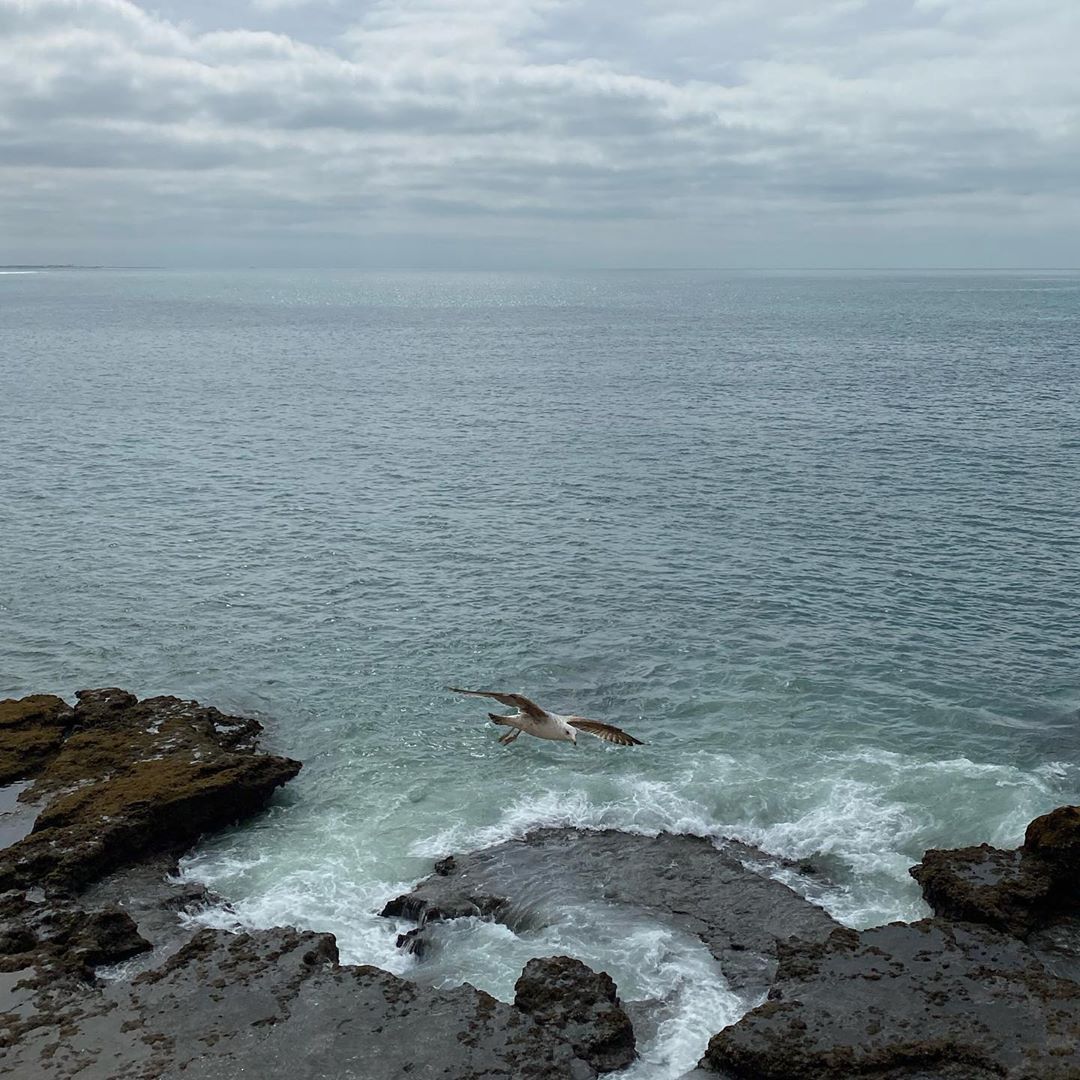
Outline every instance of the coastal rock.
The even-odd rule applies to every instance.
[[[1063,806],[1033,820],[1026,830],[1023,850],[1026,855],[1036,857],[1053,866],[1055,874],[1063,883],[1071,879],[1074,885],[1080,880],[1080,806]]]
[[[938,916],[982,922],[1022,938],[1080,913],[1080,807],[1063,806],[1030,822],[1022,848],[1002,851],[989,845],[953,850],[929,850],[911,872],[921,886],[926,900]]]
[[[621,1007],[614,982],[607,973],[597,973],[579,960],[565,956],[529,960],[515,986],[515,1007],[527,1014],[544,1027],[554,1028],[573,1046],[575,1053],[601,1073],[626,1068],[635,1058],[635,1037],[630,1019]]]
[[[28,836],[0,852],[0,889],[42,886],[51,890],[78,890],[112,869],[161,852],[178,854],[192,845],[203,832],[229,824],[260,809],[273,791],[299,772],[300,762],[252,751],[261,726],[254,720],[226,716],[217,710],[168,696],[141,700],[118,688],[79,692],[74,710],[58,700],[38,697],[3,703],[3,715],[12,721],[0,731],[0,746],[7,752],[19,779],[34,779],[19,796],[20,801],[43,804]]]
[[[383,907],[382,915],[416,920],[424,931],[440,920],[478,914],[517,928],[548,920],[573,902],[599,900],[635,907],[699,937],[719,962],[732,988],[751,995],[765,991],[776,972],[778,944],[791,936],[822,942],[839,925],[822,909],[799,896],[788,887],[749,868],[745,863],[761,859],[762,853],[730,840],[719,846],[702,837],[666,834],[650,837],[610,830],[544,829],[475,853],[457,854],[439,863],[435,873]]]
[[[984,923],[1004,932],[1022,936],[1041,923],[1048,908],[1053,881],[1047,868],[1024,859],[1021,850],[1001,850],[985,844],[977,847],[926,851],[922,861],[910,871],[922,888],[924,898],[937,915],[944,918]]]
[[[6,699],[0,702],[0,785],[6,785],[29,777],[60,748],[65,734],[74,722],[74,709],[60,698],[50,695],[35,695],[19,699]]]
[[[545,1013],[545,1021],[468,986],[442,991],[413,984],[374,967],[341,967],[331,935],[279,929],[248,934],[203,930],[166,963],[127,982],[17,989],[18,1008],[0,1010],[0,1043],[8,1046],[5,1066],[17,1076],[60,1077],[77,1073],[81,1080],[177,1080],[222,1080],[251,1076],[322,1080],[355,1077],[367,1080],[446,1080],[592,1080],[598,1071],[567,1037],[566,1027],[602,1057],[610,1028],[601,1025],[597,1037]],[[597,977],[587,969],[578,984]]]
[[[1078,876],[1080,809],[1064,806],[1030,823],[1023,847],[1009,851],[988,846],[929,851],[912,871],[937,917],[910,924],[897,923],[864,931],[838,930],[823,944],[792,942],[782,945],[780,966],[767,1002],[713,1037],[700,1067],[728,1077],[752,1077],[764,1080],[816,1080],[867,1075],[883,1080],[978,1080],[1000,1076],[1016,1080],[1073,1080],[1080,1075],[1080,892]]]
[[[869,1075],[879,1080],[986,1080],[1003,1077],[1013,1080],[1073,1080],[1080,1075],[1080,984],[1051,975],[1030,948],[1016,938],[983,925],[934,919],[908,924],[896,923],[861,932],[838,930],[823,944],[793,942],[783,947],[779,972],[768,1001],[713,1037],[700,1067],[728,1077],[761,1080],[834,1080]]]
[[[64,970],[90,980],[93,966],[121,961],[151,948],[150,943],[141,936],[133,919],[117,906],[111,905],[90,910],[71,902],[34,900],[25,893],[14,891],[0,895],[0,971],[16,971],[36,965],[39,976]]]
[[[283,928],[248,934],[184,929],[176,916],[216,900],[203,886],[175,881],[175,858],[204,832],[252,813],[301,767],[297,762],[255,752],[259,724],[174,698],[140,700],[120,689],[81,692],[74,710],[54,698],[5,702],[1,735],[16,785],[7,791],[36,810],[33,831],[0,852],[0,981],[0,1074],[46,1079],[79,1076],[81,1080],[222,1080],[241,1076],[386,1079],[588,1080],[633,1059],[633,1034],[610,979],[566,958],[540,962],[522,978],[522,1009],[467,986],[443,991],[417,985],[375,968],[340,966],[333,937]]]

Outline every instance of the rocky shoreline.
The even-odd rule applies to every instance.
[[[372,967],[341,965],[333,937],[285,927],[245,934],[191,929],[179,916],[219,901],[200,886],[175,883],[175,861],[203,835],[258,812],[301,763],[258,751],[259,723],[171,697],[140,700],[120,689],[81,691],[74,707],[50,695],[0,702],[0,982],[0,1076],[105,1078],[209,1077],[412,1078],[589,1078],[624,1068],[635,1060],[635,1027],[646,1022],[608,977],[567,956],[531,960],[518,981],[513,1004],[467,986],[440,991]],[[934,913],[931,918],[856,932],[765,873],[769,856],[731,840],[550,829],[477,852],[448,855],[409,894],[388,900],[383,913],[403,927],[398,943],[418,956],[417,979],[449,920],[478,915],[520,930],[542,921],[555,902],[598,900],[635,909],[701,939],[749,1010],[740,1021],[715,1032],[695,1075],[787,1080],[823,1078],[1075,1080],[1080,1077],[1080,807],[1063,807],[1031,823],[1022,848],[930,851],[912,871]],[[123,978],[108,966],[126,962]]]

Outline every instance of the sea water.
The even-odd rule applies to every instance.
[[[467,919],[442,928],[438,951],[421,963],[394,948],[398,926],[375,913],[440,858],[553,824],[733,836],[785,857],[812,857],[823,873],[784,878],[856,928],[926,913],[908,869],[929,846],[1018,842],[1029,818],[1080,796],[1080,273],[741,273],[723,272],[472,273],[65,271],[0,278],[0,697],[116,684],[141,694],[173,693],[264,720],[268,747],[303,759],[304,770],[257,820],[206,841],[183,868],[231,901],[203,921],[233,927],[288,924],[336,933],[343,956],[448,987],[466,980],[505,999],[529,957],[568,952],[612,973],[624,998],[650,1005],[640,1080],[677,1076],[697,1060],[710,1034],[754,1003],[734,996],[702,944],[640,914],[597,904],[563,911],[552,897],[531,930]],[[617,749],[583,736],[579,748],[525,738],[501,747],[483,701],[447,694],[444,684],[524,690],[549,707],[619,724],[647,745]]]

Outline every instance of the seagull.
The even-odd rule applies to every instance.
[[[584,731],[616,745],[642,745],[641,741],[615,726],[577,716],[551,713],[521,694],[481,690],[470,690],[449,686],[448,690],[459,694],[491,698],[506,706],[516,708],[518,712],[508,715],[488,714],[493,723],[513,728],[497,740],[504,745],[509,745],[524,732],[542,739],[572,742],[576,747],[578,731]]]

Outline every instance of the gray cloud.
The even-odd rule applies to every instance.
[[[623,259],[671,264],[808,263],[910,261],[920,229],[925,263],[962,263],[980,229],[1012,263],[1059,263],[1080,236],[1075,197],[1080,163],[1080,102],[1073,70],[1080,37],[1070,0],[775,0],[766,16],[750,0],[638,0],[614,9],[595,0],[378,0],[357,17],[351,5],[276,0],[149,11],[125,0],[0,0],[0,39],[10,60],[0,71],[0,226],[8,246],[0,261],[66,258],[112,261],[109,244],[145,261],[242,259],[294,246],[307,260],[340,263],[361,244],[364,259],[395,261],[395,251],[422,252],[426,237],[440,253],[456,241],[460,264],[481,264],[517,245],[523,265],[537,258],[609,264]],[[145,253],[129,234],[138,221]]]

